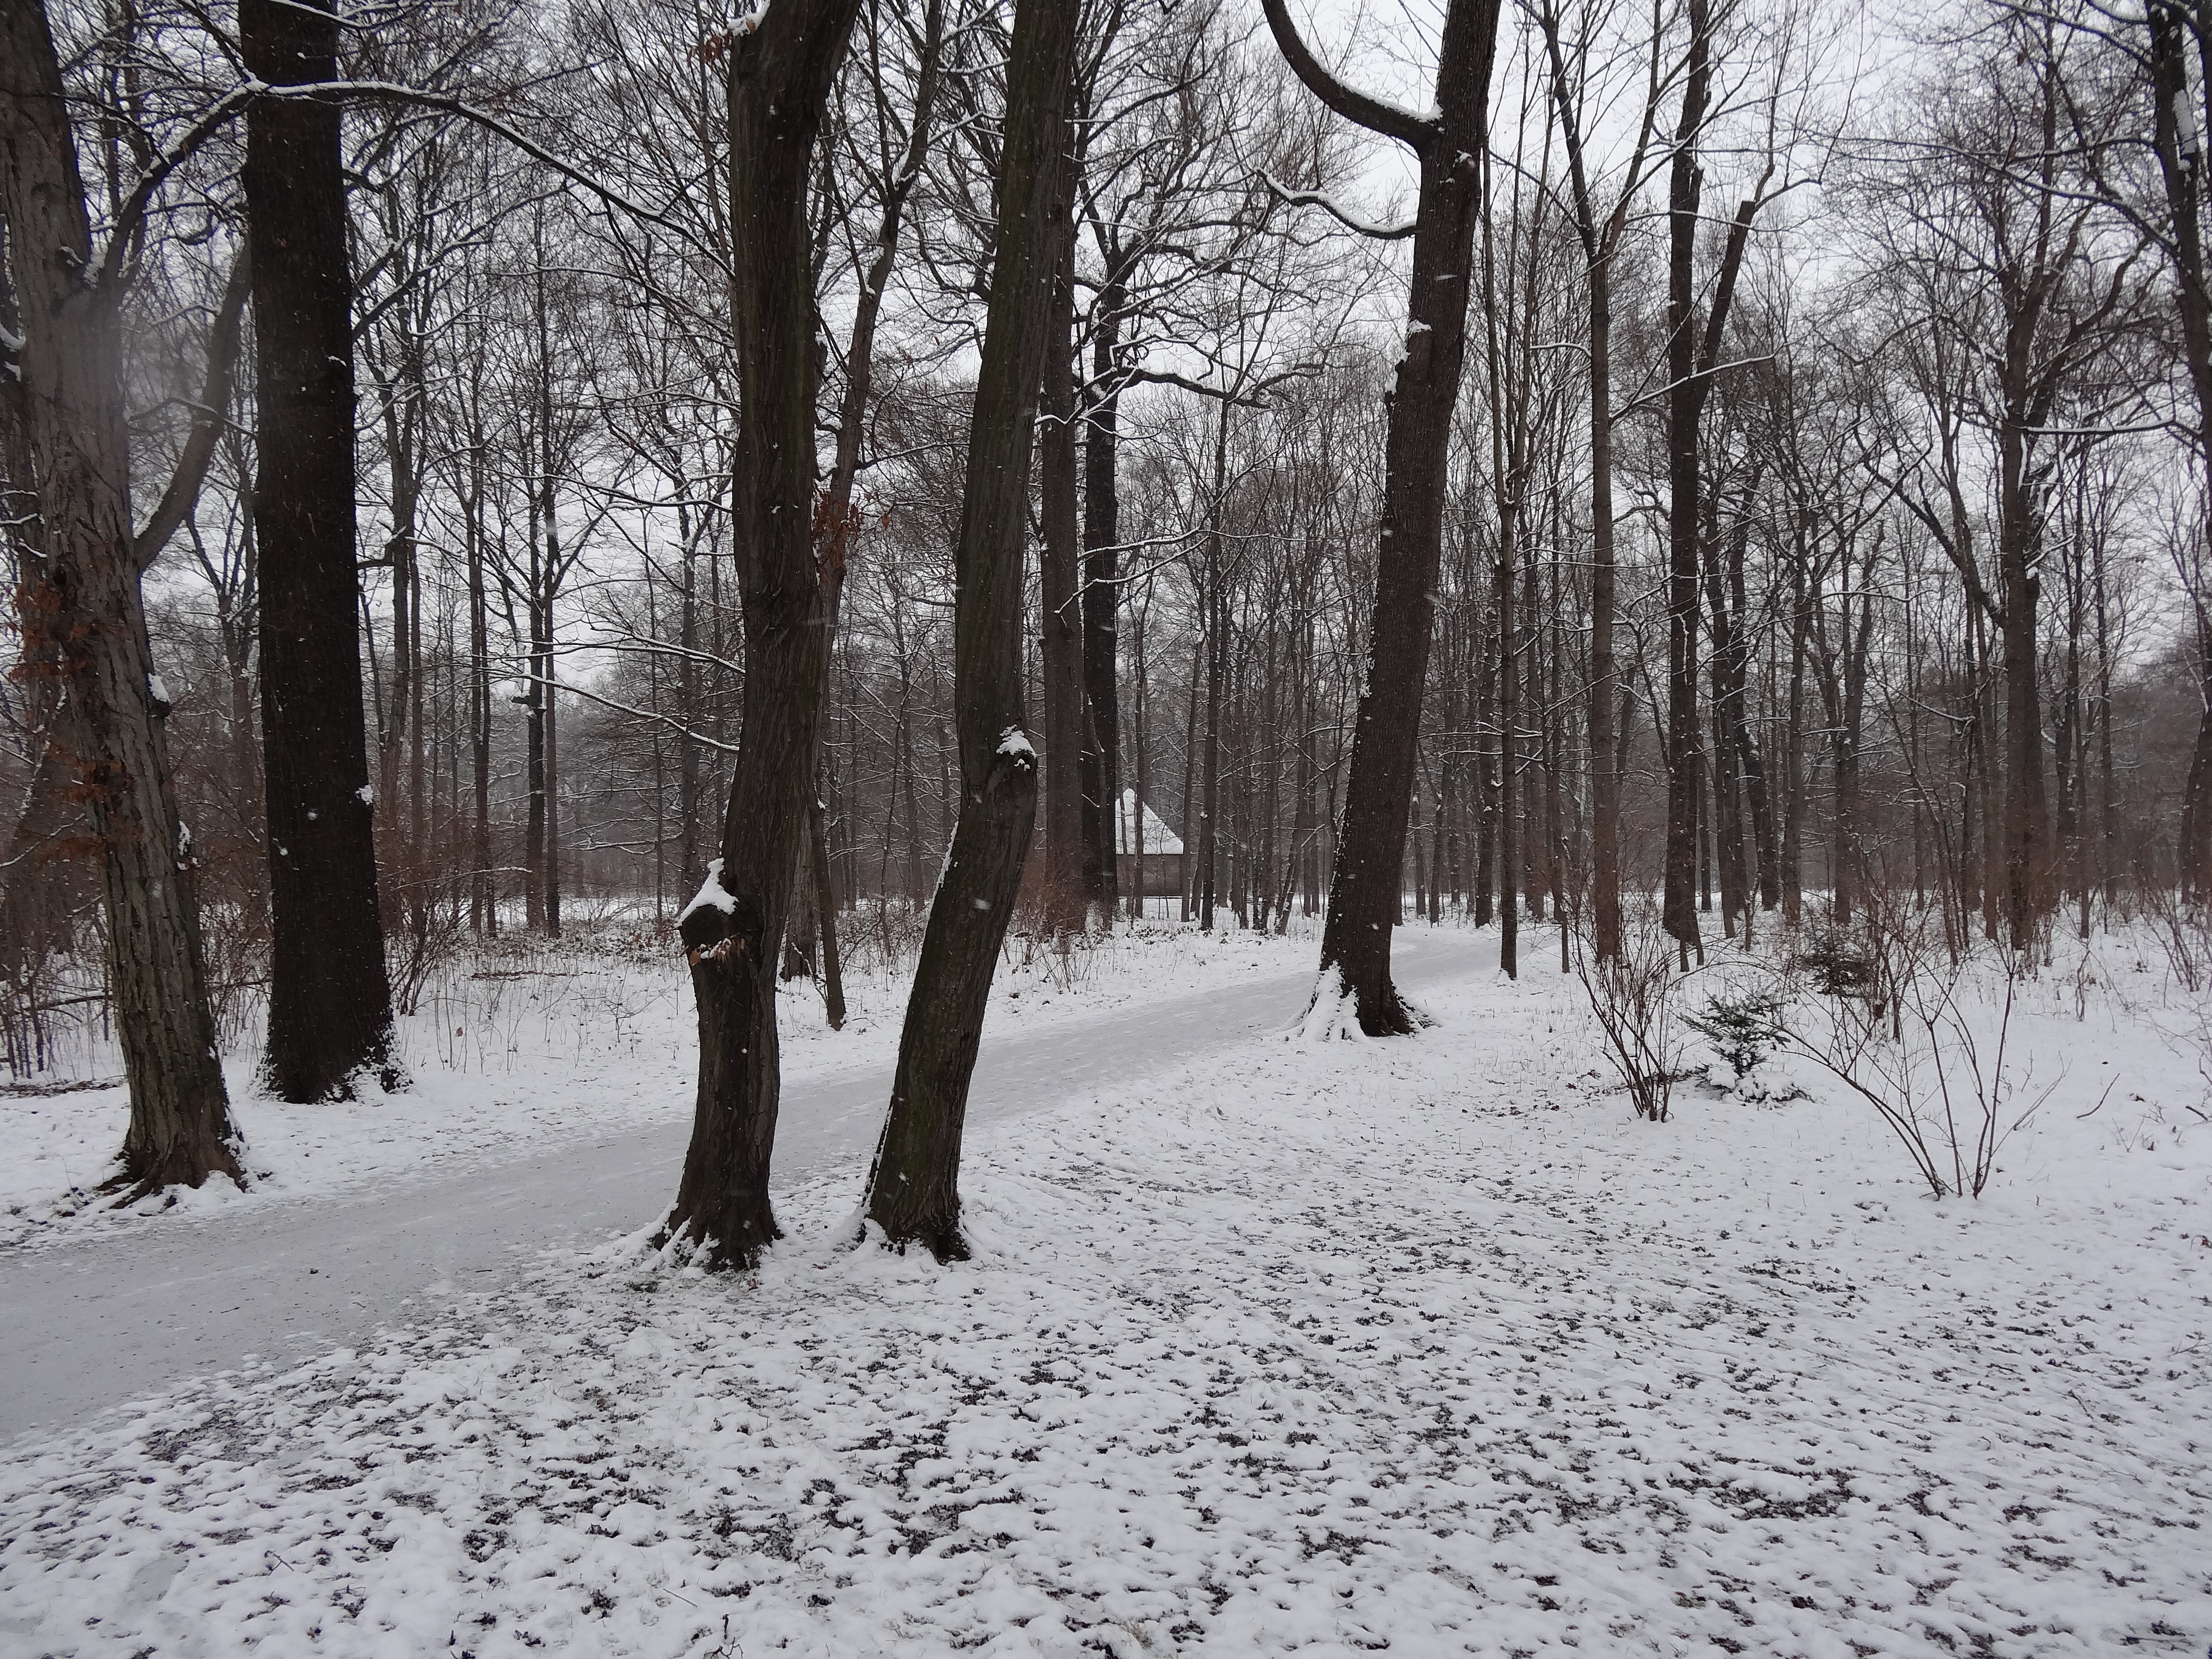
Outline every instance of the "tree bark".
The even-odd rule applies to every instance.
[[[338,105],[288,99],[256,104],[248,112],[244,190],[254,239],[252,279],[257,363],[257,526],[260,557],[260,678],[273,934],[265,1079],[280,1098],[302,1102],[347,1097],[364,1068],[391,1086],[392,1008],[378,897],[358,631],[351,297]],[[276,86],[336,78],[337,14],[313,1],[240,0],[240,35],[248,70]]]
[[[693,1133],[663,1239],[684,1238],[710,1268],[749,1268],[779,1233],[767,1188],[781,1087],[774,977],[815,781],[826,655],[825,599],[815,538],[816,306],[806,217],[817,137],[829,94],[849,41],[859,0],[779,0],[755,28],[726,42],[734,277],[732,299],[741,416],[735,452],[732,519],[745,649],[741,729],[717,860],[679,925],[697,1005],[701,1048]]]
[[[1082,675],[1087,712],[1084,725],[1082,830],[1085,844],[1085,897],[1111,913],[1117,893],[1115,815],[1121,792],[1119,770],[1118,629],[1119,600],[1118,386],[1121,288],[1110,280],[1098,296],[1093,381],[1103,387],[1087,410],[1085,427],[1082,624]]]
[[[1365,685],[1358,701],[1340,838],[1325,924],[1317,995],[1349,993],[1360,1028],[1370,1036],[1411,1032],[1415,1018],[1399,997],[1389,972],[1439,568],[1452,418],[1462,377],[1473,241],[1481,209],[1481,160],[1487,141],[1487,94],[1498,29],[1498,0],[1451,0],[1443,21],[1435,85],[1437,111],[1423,118],[1375,103],[1341,84],[1312,58],[1279,0],[1264,0],[1265,13],[1279,47],[1310,91],[1346,118],[1406,143],[1419,156],[1419,173],[1405,353],[1398,365],[1387,424],[1383,510]]]
[[[1072,214],[1060,233],[1042,387],[1044,422],[1038,435],[1042,521],[1040,579],[1045,778],[1043,897],[1049,925],[1057,932],[1080,929],[1086,900],[1097,890],[1094,849],[1085,842],[1084,775],[1097,769],[1085,763],[1085,629],[1081,601],[1076,391],[1073,365],[1075,222]],[[1103,812],[1110,847],[1112,812]]]
[[[1711,91],[1711,15],[1705,0],[1689,0],[1690,44],[1684,94],[1669,175],[1666,443],[1668,465],[1668,696],[1665,763],[1668,784],[1662,925],[1685,950],[1703,951],[1693,897],[1697,857],[1698,558],[1699,505],[1698,424],[1710,380],[1698,371],[1694,255],[1700,221],[1702,173],[1695,154]]]
[[[196,1187],[217,1172],[242,1182],[207,994],[195,896],[196,873],[167,760],[127,500],[129,447],[117,295],[87,285],[94,252],[82,178],[53,40],[39,0],[0,0],[0,202],[22,340],[10,368],[25,442],[37,478],[38,562],[21,592],[23,656],[58,681],[58,742],[90,823],[88,852],[98,859],[117,1024],[131,1104],[118,1176],[129,1199],[173,1183]]]
[[[923,1245],[942,1260],[964,1256],[957,1176],[966,1100],[996,958],[1012,908],[1033,825],[1036,759],[1024,732],[1021,656],[1023,556],[1036,405],[1051,337],[1052,285],[1070,210],[1067,117],[1079,9],[1076,0],[1018,0],[1009,58],[996,243],[956,551],[955,673],[961,796],[950,855],[932,908],[905,1019],[887,1121],[868,1182],[866,1213],[892,1246]]]
[[[2212,466],[2212,292],[2202,232],[2203,137],[2212,86],[2202,85],[2193,96],[2188,81],[2191,46],[2202,54],[2210,32],[2202,8],[2183,0],[2150,0],[2145,13],[2151,41],[2153,137],[2167,202],[2169,251],[2176,276],[2176,302],[2185,360],[2197,406],[2193,441],[2201,464]],[[2194,612],[2200,710],[2184,787],[2179,842],[2179,877],[2185,890],[2199,899],[2212,894],[2212,614],[2204,589],[2203,554],[2183,572]],[[2200,532],[2212,547],[2212,520]],[[2104,619],[2100,586],[2100,627]]]

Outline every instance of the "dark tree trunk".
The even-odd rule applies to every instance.
[[[1085,897],[1111,912],[1116,892],[1115,815],[1120,797],[1117,617],[1119,611],[1118,385],[1121,290],[1110,282],[1097,301],[1101,319],[1094,347],[1094,392],[1086,425],[1083,539],[1082,674],[1087,711],[1084,726],[1082,833],[1084,838]]]
[[[1595,953],[1601,962],[1619,959],[1623,945],[1620,884],[1620,779],[1613,761],[1613,699],[1617,696],[1614,641],[1617,565],[1612,488],[1613,446],[1610,399],[1610,252],[1607,248],[1589,265],[1592,568],[1588,728],[1590,745],[1592,924]]]
[[[1498,550],[1493,574],[1493,605],[1499,641],[1498,678],[1499,768],[1497,845],[1500,967],[1509,978],[1516,978],[1522,857],[1522,823],[1518,740],[1521,638],[1514,567],[1518,503],[1501,495]]]
[[[23,660],[42,664],[59,690],[54,742],[90,825],[89,850],[99,864],[116,1019],[131,1103],[119,1177],[132,1196],[173,1184],[197,1187],[217,1172],[241,1180],[206,988],[195,894],[197,881],[167,765],[130,520],[127,429],[116,295],[87,283],[93,256],[88,216],[58,64],[43,8],[36,0],[0,0],[0,201],[22,339],[11,363],[9,457],[27,452],[36,481],[36,560],[19,592]]]
[[[2002,611],[1999,623],[2005,698],[2004,905],[2011,945],[2016,950],[2026,949],[2049,902],[2049,832],[2037,658],[2040,536],[2028,481],[2025,430],[2008,421],[2000,434],[2000,511],[1998,553]]]
[[[1226,552],[1221,532],[1222,498],[1225,489],[1227,422],[1231,406],[1224,402],[1217,410],[1217,425],[1206,558],[1201,575],[1202,637],[1206,653],[1206,721],[1204,735],[1203,793],[1198,843],[1198,916],[1202,932],[1212,930],[1218,896],[1220,830],[1220,790],[1225,676],[1229,655],[1228,608],[1224,598]]]
[[[2201,464],[2212,465],[2212,293],[2202,233],[2203,135],[2212,91],[2200,73],[2198,92],[2192,96],[2188,79],[2191,48],[2202,56],[2212,31],[2202,8],[2183,0],[2151,0],[2146,14],[2150,35],[2154,143],[2167,199],[2169,252],[2177,276],[2176,301],[2185,362],[2197,407],[2193,441]],[[2212,602],[2201,589],[2204,568],[2201,557],[2191,564],[2197,580],[2189,583],[2195,615],[2200,712],[2183,792],[2179,874],[2185,890],[2200,898],[2212,894]],[[2212,547],[2212,523],[2199,532]],[[2100,627],[2105,615],[2100,586]]]
[[[1109,853],[1112,814],[1085,797],[1085,776],[1097,775],[1097,757],[1085,754],[1085,618],[1081,601],[1076,387],[1072,355],[1074,346],[1074,221],[1072,214],[1060,230],[1042,392],[1043,417],[1038,434],[1042,533],[1040,562],[1044,778],[1043,897],[1049,925],[1057,931],[1081,927],[1086,899],[1097,895],[1097,847],[1085,837],[1086,814],[1106,823]]]
[[[1419,157],[1419,174],[1408,307],[1408,335],[1388,410],[1383,510],[1365,685],[1359,698],[1322,953],[1318,995],[1349,993],[1360,1028],[1370,1036],[1411,1032],[1415,1018],[1399,997],[1389,974],[1440,561],[1451,428],[1463,372],[1473,242],[1482,206],[1480,159],[1487,141],[1486,101],[1498,27],[1499,0],[1451,0],[1443,21],[1435,85],[1437,112],[1420,118],[1370,100],[1340,83],[1306,50],[1281,0],[1265,0],[1265,13],[1279,46],[1308,88],[1341,116],[1407,144]]]
[[[471,782],[471,921],[472,931],[495,935],[498,930],[496,888],[492,868],[489,817],[492,702],[485,552],[483,447],[479,433],[470,456],[470,491],[467,501],[466,576],[468,611]]]
[[[281,1098],[301,1102],[348,1097],[356,1072],[370,1068],[391,1085],[392,1008],[378,897],[358,631],[351,296],[339,107],[333,102],[290,100],[256,104],[248,113],[244,190],[254,236],[252,289],[257,362],[257,525],[260,556],[260,680],[273,927],[265,1079]],[[337,16],[312,3],[240,0],[240,33],[248,70],[274,85],[335,79]]]
[[[1786,925],[1795,928],[1802,918],[1802,830],[1806,790],[1805,767],[1805,684],[1814,595],[1808,569],[1810,553],[1802,524],[1794,542],[1790,577],[1792,608],[1787,693],[1787,714],[1784,745],[1783,805],[1779,854],[1782,909]]]
[[[956,551],[955,670],[962,800],[945,873],[933,903],[902,1030],[889,1115],[867,1186],[866,1215],[892,1245],[921,1244],[943,1260],[963,1255],[957,1176],[967,1095],[996,960],[1012,908],[1033,826],[1036,759],[1025,735],[1022,697],[1023,560],[1036,404],[1052,335],[1053,281],[1071,205],[1066,126],[1079,9],[1076,0],[1018,0],[1010,52],[996,243]]]
[[[717,861],[679,925],[698,1010],[701,1049],[693,1133],[665,1237],[689,1239],[713,1267],[749,1267],[779,1234],[767,1189],[780,1091],[775,974],[813,793],[827,648],[824,585],[817,565],[815,526],[816,307],[807,232],[810,179],[823,111],[850,37],[859,0],[779,0],[757,28],[728,45],[729,196],[736,241],[732,304],[741,416],[735,455],[732,523],[746,651],[740,731]]]
[[[1694,902],[1697,860],[1698,556],[1699,496],[1698,425],[1710,380],[1698,373],[1695,256],[1700,219],[1702,175],[1696,152],[1711,85],[1711,26],[1706,0],[1690,0],[1690,43],[1685,91],[1669,178],[1666,441],[1668,464],[1668,699],[1664,759],[1668,782],[1662,911],[1664,930],[1687,950],[1703,951]]]
[[[1689,0],[1690,37],[1684,97],[1669,178],[1669,228],[1667,446],[1669,473],[1668,692],[1665,742],[1668,789],[1662,922],[1685,953],[1703,951],[1694,904],[1703,749],[1698,712],[1699,541],[1703,523],[1698,431],[1753,220],[1772,166],[1739,204],[1729,228],[1705,316],[1700,319],[1696,308],[1695,252],[1702,212],[1702,172],[1696,153],[1711,92],[1713,23],[1709,0]]]

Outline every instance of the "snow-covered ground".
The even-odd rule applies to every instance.
[[[613,930],[554,946],[519,937],[465,957],[428,984],[416,1012],[400,1020],[398,1047],[410,1086],[344,1107],[289,1105],[259,1091],[252,1048],[225,1055],[225,1068],[254,1187],[245,1194],[225,1183],[145,1201],[142,1215],[170,1206],[184,1219],[313,1197],[690,1117],[696,1068],[696,1019],[678,951]],[[1185,1001],[1255,980],[1310,969],[1315,951],[1310,938],[1231,932],[1212,934],[1151,922],[1062,955],[1012,941],[994,991],[988,1037],[998,1043],[1149,1001]],[[108,1086],[0,1095],[0,1247],[117,1231],[141,1224],[139,1216],[115,1216],[89,1193],[111,1175],[129,1110],[112,1048],[72,1049],[73,1066],[31,1087],[104,1081]],[[785,1076],[794,1084],[891,1064],[910,963],[852,976],[847,1028],[830,1032],[819,1000],[803,981],[781,1002]]]
[[[232,1375],[179,1391],[120,1425],[19,1447],[0,1468],[0,1650],[40,1654],[817,1654],[1510,1653],[2040,1656],[2207,1652],[2212,1632],[2212,1146],[2189,1011],[2117,955],[2093,974],[2051,970],[2023,989],[2013,1050],[2043,1105],[2005,1146],[1988,1197],[1935,1201],[1872,1111],[1802,1066],[1808,1097],[1771,1105],[1685,1085],[1667,1125],[1633,1121],[1600,1061],[1579,994],[1535,952],[1519,985],[1484,971],[1425,990],[1437,1028],[1410,1042],[1304,1043],[1264,1036],[1120,1093],[981,1129],[964,1167],[976,1260],[953,1267],[837,1245],[854,1174],[823,1176],[779,1200],[792,1239],[741,1281],[649,1267],[632,1249],[547,1258],[518,1285],[284,1375]]]

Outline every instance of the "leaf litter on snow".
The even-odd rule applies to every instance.
[[[1556,980],[1512,986],[1476,977],[1430,995],[1437,1029],[1393,1044],[1258,1042],[1154,1085],[1005,1126],[971,1147],[965,1176],[976,1259],[955,1267],[839,1246],[852,1178],[783,1194],[788,1241],[744,1279],[650,1267],[629,1246],[556,1261],[457,1321],[265,1379],[226,1377],[180,1393],[120,1427],[18,1449],[0,1486],[0,1647],[39,1653],[1095,1654],[1993,1654],[2203,1653],[2212,1641],[2212,1250],[2203,1238],[2208,1137],[2117,1146],[2101,1123],[2054,1109],[2012,1152],[2017,1169],[1979,1206],[1925,1199],[1867,1115],[1820,1097],[1776,1108],[1699,1096],[1654,1127],[1589,1087],[1591,1052]]]

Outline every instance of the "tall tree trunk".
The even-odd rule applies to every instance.
[[[2202,232],[2204,137],[2212,106],[2212,85],[2203,74],[2202,55],[2212,42],[2212,19],[2189,0],[2150,0],[2145,12],[2151,43],[2153,137],[2168,205],[2168,245],[2177,277],[2176,302],[2185,362],[2196,404],[2193,441],[2200,464],[2212,470],[2212,288]],[[2194,614],[2199,708],[2197,727],[2184,784],[2178,872],[2185,891],[2200,899],[2212,895],[2212,596],[2204,592],[2207,552],[2212,550],[2212,519],[2200,527],[2200,550],[2184,568]],[[2200,58],[2197,89],[2191,90],[2189,59],[2193,49]],[[2100,565],[2100,651],[2104,616]]]
[[[1043,418],[1038,437],[1042,521],[1040,575],[1044,761],[1043,896],[1049,924],[1056,931],[1080,928],[1086,899],[1097,893],[1096,849],[1085,843],[1084,774],[1098,772],[1095,758],[1085,765],[1085,632],[1081,586],[1078,489],[1077,398],[1073,366],[1075,221],[1071,214],[1060,234],[1042,392]],[[1111,810],[1097,814],[1108,823],[1110,839]]]
[[[1084,732],[1081,832],[1085,842],[1085,897],[1111,911],[1116,891],[1115,817],[1120,795],[1118,676],[1119,550],[1118,441],[1120,306],[1124,302],[1120,284],[1110,279],[1098,297],[1093,371],[1094,394],[1087,412],[1083,536],[1082,674],[1087,708]]]
[[[2026,950],[2048,902],[2049,832],[2037,659],[2040,537],[2028,471],[2027,433],[2021,422],[2008,420],[2000,430],[1999,568],[2002,610],[1999,622],[2005,708],[2005,790],[2003,800],[2004,910],[2011,946]]]
[[[1213,929],[1218,883],[1221,769],[1225,676],[1229,653],[1228,610],[1224,597],[1226,551],[1221,526],[1226,468],[1226,433],[1231,405],[1224,401],[1218,409],[1206,555],[1202,574],[1203,638],[1206,650],[1206,725],[1204,736],[1203,793],[1198,854],[1199,918],[1202,932]]]
[[[1370,1036],[1411,1032],[1415,1020],[1398,995],[1389,972],[1440,561],[1452,420],[1462,376],[1473,241],[1481,209],[1481,158],[1487,144],[1487,95],[1498,29],[1498,0],[1451,0],[1443,20],[1435,83],[1436,111],[1422,118],[1374,101],[1341,84],[1306,50],[1281,0],[1264,0],[1265,13],[1279,49],[1310,92],[1346,118],[1407,144],[1419,157],[1419,172],[1405,352],[1398,364],[1387,422],[1383,509],[1365,684],[1360,695],[1316,994],[1350,994],[1359,1027]]]
[[[52,738],[87,814],[99,866],[117,1025],[131,1103],[120,1164],[130,1197],[173,1184],[199,1187],[211,1173],[241,1178],[207,993],[196,902],[197,875],[168,768],[130,518],[128,435],[117,293],[86,280],[94,265],[89,221],[59,66],[43,7],[34,0],[0,0],[0,204],[21,333],[9,374],[10,456],[27,451],[36,481],[37,559],[19,591],[24,660],[46,663],[60,693]]]
[[[1497,853],[1500,968],[1510,978],[1516,978],[1520,899],[1522,826],[1518,743],[1521,636],[1514,569],[1517,503],[1501,495],[1499,538],[1493,586],[1493,606],[1498,627],[1498,766]]]
[[[1588,724],[1590,747],[1592,927],[1595,955],[1601,962],[1618,959],[1622,947],[1620,866],[1620,782],[1613,759],[1613,702],[1617,695],[1614,641],[1617,562],[1613,501],[1613,440],[1610,398],[1611,263],[1609,249],[1589,264],[1591,502],[1592,516],[1591,627]]]
[[[1701,218],[1702,171],[1696,155],[1711,88],[1711,21],[1706,0],[1689,0],[1690,40],[1685,91],[1669,178],[1666,441],[1668,465],[1668,697],[1665,763],[1668,784],[1662,918],[1665,930],[1687,951],[1703,951],[1693,894],[1697,861],[1698,545],[1700,524],[1698,426],[1709,381],[1698,373],[1695,255]]]
[[[471,788],[470,847],[471,883],[471,920],[472,931],[495,935],[498,930],[495,885],[491,860],[489,799],[492,702],[485,552],[483,447],[480,433],[474,435],[470,459],[470,492],[466,504],[466,570],[469,642],[470,741]]]
[[[700,1059],[693,1132],[664,1237],[688,1239],[712,1267],[748,1268],[779,1234],[767,1188],[781,1088],[775,974],[816,777],[817,725],[825,683],[826,619],[815,536],[816,307],[808,231],[809,189],[822,114],[851,35],[859,0],[778,0],[754,29],[727,43],[730,191],[734,247],[732,303],[741,415],[733,465],[732,525],[745,650],[741,729],[717,860],[679,923],[698,1012]]]
[[[357,625],[352,298],[338,106],[290,99],[257,104],[248,112],[244,190],[254,234],[252,289],[257,359],[257,522],[260,554],[260,673],[273,927],[265,1077],[280,1097],[301,1102],[346,1097],[364,1067],[391,1083],[392,1008],[379,907]],[[316,4],[240,0],[240,41],[249,70],[276,85],[335,79],[338,25],[335,11]]]
[[[1790,575],[1791,613],[1779,859],[1782,910],[1786,926],[1796,928],[1802,915],[1802,842],[1806,787],[1805,685],[1813,607],[1816,601],[1808,567],[1811,556],[1801,514],[1799,530],[1794,539]]]
[[[1018,0],[1007,68],[998,229],[956,551],[955,675],[962,793],[951,848],[930,915],[903,1026],[889,1113],[867,1185],[866,1215],[892,1245],[922,1244],[942,1260],[963,1256],[957,1176],[966,1098],[997,957],[1011,915],[1031,832],[1036,787],[1036,756],[1025,735],[1022,701],[1023,562],[1034,422],[1045,356],[1052,348],[1052,284],[1071,202],[1066,127],[1079,10],[1076,0]]]

